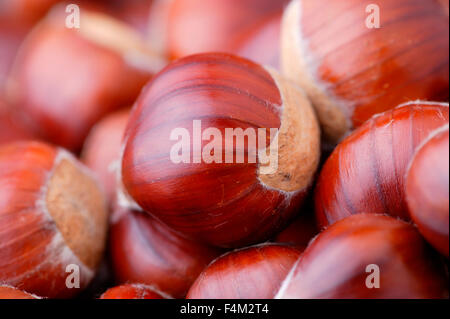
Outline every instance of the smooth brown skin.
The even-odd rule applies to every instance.
[[[206,52],[227,52],[234,53],[234,42],[236,37],[252,28],[263,19],[276,12],[281,12],[284,7],[289,1],[284,0],[173,0],[169,9],[168,38],[168,49],[169,53],[172,58],[177,58],[192,54]],[[273,47],[278,47],[278,43],[273,43]]]
[[[307,190],[300,190],[292,195],[265,187],[258,178],[258,163],[249,163],[247,156],[250,149],[240,150],[234,146],[233,153],[244,153],[244,163],[193,163],[191,151],[191,163],[174,164],[170,158],[170,150],[177,141],[170,141],[169,137],[174,128],[186,128],[193,138],[193,120],[202,119],[202,128],[215,127],[225,136],[225,128],[280,128],[279,111],[282,105],[280,92],[272,77],[266,70],[250,61],[228,54],[213,53],[190,56],[173,63],[160,73],[142,93],[131,115],[125,138],[127,140],[122,161],[122,179],[127,192],[144,210],[156,216],[171,228],[209,244],[224,247],[240,247],[268,239],[288,222],[304,198]],[[202,148],[210,141],[202,141]]]
[[[305,251],[276,298],[285,299],[399,299],[448,298],[448,280],[442,260],[427,244],[413,225],[388,216],[367,214],[362,214],[349,217],[336,223],[320,234]],[[370,276],[374,274],[373,270],[366,271],[367,265],[377,265],[379,269],[380,287],[369,289],[366,284],[366,280],[373,284],[374,280]]]
[[[86,249],[79,245],[84,236],[90,237],[90,231],[83,228],[78,219],[72,218],[74,227],[65,227],[64,217],[57,219],[52,213],[51,206],[47,201],[49,193],[55,193],[50,190],[49,181],[54,179],[55,174],[51,174],[55,160],[59,154],[59,149],[40,142],[18,142],[0,146],[0,282],[17,287],[19,289],[45,297],[54,298],[65,298],[72,297],[86,287],[100,258],[101,254],[89,256],[85,259],[83,253],[101,244],[100,238]],[[80,289],[68,289],[66,285],[66,265],[76,263],[80,266]],[[60,196],[53,199],[58,207],[65,199],[64,190],[56,189]],[[58,213],[67,213],[67,218],[74,217],[70,213],[71,208],[81,204],[66,203],[65,210]],[[78,248],[82,248],[80,253],[75,259],[73,251],[78,252]],[[94,227],[100,225],[93,222],[88,225]],[[43,186],[49,187],[43,194]],[[89,267],[80,264],[80,260]],[[75,242],[70,241],[78,239],[81,241]]]
[[[75,31],[66,28],[62,22],[65,16],[62,12],[56,11],[35,29],[22,46],[20,53],[15,62],[12,78],[14,84],[8,94],[15,109],[26,119],[30,126],[46,140],[72,150],[79,150],[91,127],[106,114],[122,107],[126,107],[132,104],[143,86],[153,74],[129,66],[119,54],[89,41],[82,37]]]
[[[373,115],[387,110],[401,103],[417,99],[443,101],[448,100],[449,88],[449,34],[448,1],[428,0],[380,0],[375,3],[380,7],[381,29],[367,29],[365,22],[369,14],[365,10],[369,2],[361,0],[331,1],[327,0],[302,0],[301,29],[314,65],[309,66],[316,70],[316,76],[326,87],[327,93],[340,99],[346,111],[350,112],[352,124],[357,127],[361,125]],[[440,2],[446,2],[446,9]]]
[[[279,44],[281,40],[280,36],[281,30],[281,26],[282,12],[280,11],[263,20],[247,31],[240,34],[236,41],[236,49],[234,51],[238,55],[249,59],[265,66],[270,66],[276,69],[280,69],[280,49]]]
[[[312,209],[311,211],[307,211],[301,212],[299,217],[298,217],[286,228],[275,237],[273,241],[277,243],[283,243],[295,246],[297,248],[302,251],[307,247],[309,243],[319,232],[316,222],[315,215]]]
[[[280,287],[281,283],[299,257],[301,252],[291,246],[276,244],[264,244],[257,246],[251,247],[225,254],[213,262],[208,267],[198,278],[189,291],[186,299],[272,299]]]
[[[36,296],[32,295],[20,290],[13,287],[7,286],[1,286],[0,284],[0,300],[5,299],[40,299]]]
[[[317,183],[315,197],[316,215],[319,226],[324,227],[348,216],[361,213],[387,214],[408,220],[409,216],[404,194],[405,176],[406,170],[415,150],[432,131],[448,123],[449,119],[449,112],[448,105],[412,103],[386,112],[371,119],[345,139],[334,151],[323,167]]]
[[[413,158],[406,176],[406,199],[412,220],[417,224],[420,231],[427,241],[443,255],[449,258],[449,131],[447,126],[445,130],[433,135],[416,153]]]
[[[149,286],[134,284],[127,284],[125,285],[118,286],[108,289],[104,294],[103,293],[99,299],[167,299],[161,295],[153,288]]]
[[[116,169],[113,167],[116,163],[118,170],[120,158],[120,153],[122,146],[122,139],[128,122],[129,114],[129,110],[123,110],[111,114],[105,117],[94,126],[86,139],[81,156],[82,160],[91,170],[97,174],[104,188],[109,204],[113,203],[116,193]]]
[[[184,298],[189,288],[201,272],[212,260],[220,255],[222,251],[185,238],[176,233],[160,222],[144,213],[129,210],[122,208],[116,208],[110,231],[110,252],[112,266],[114,270],[116,281],[120,283],[137,282],[152,285],[176,298]]]
[[[8,111],[8,107],[4,104],[0,96],[0,145],[21,140],[26,140],[35,138],[35,136],[25,127],[21,121]]]

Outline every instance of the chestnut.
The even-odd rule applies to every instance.
[[[259,64],[270,66],[277,69],[280,69],[280,49],[279,44],[281,40],[281,26],[282,12],[278,12],[262,20],[251,28],[242,33],[235,41],[235,47],[232,51],[241,56],[256,62]]]
[[[184,298],[189,288],[201,272],[210,262],[221,254],[221,250],[215,249],[185,238],[175,232],[154,218],[144,213],[117,206],[112,216],[110,235],[110,248],[111,262],[115,275],[116,280],[120,283],[135,282],[151,285],[167,293],[176,298]]]
[[[129,110],[125,109],[110,114],[94,125],[85,141],[81,157],[83,163],[96,173],[105,191],[108,203],[113,203],[116,195],[116,172],[119,165],[121,148],[123,135],[128,122],[129,114]]]
[[[282,243],[292,245],[298,249],[302,251],[307,247],[309,243],[319,232],[316,222],[315,215],[313,210],[310,211],[302,212],[293,222],[282,231],[276,235],[273,241],[276,243]]]
[[[246,59],[223,53],[206,53],[187,57],[174,62],[159,73],[140,95],[133,110],[126,130],[121,172],[122,180],[126,192],[143,210],[148,212],[176,231],[211,245],[226,247],[240,247],[268,239],[283,227],[293,217],[306,194],[317,169],[320,155],[320,129],[312,107],[300,89],[271,70],[266,69]]]
[[[92,173],[67,151],[39,142],[17,142],[0,146],[0,242],[2,243],[0,251],[0,282],[43,297],[62,298],[73,296],[85,288],[94,276],[96,268],[101,260],[106,238],[107,222],[107,212],[105,199],[97,181],[92,177]]]
[[[285,11],[282,28],[282,69],[285,75],[298,83],[307,93],[316,108],[327,142],[337,142],[350,130],[361,125],[373,115],[387,110],[399,104],[415,99],[447,101],[449,90],[449,31],[448,0],[446,7],[441,4],[446,1],[400,0],[396,1],[382,0],[376,2],[381,16],[380,29],[368,22],[376,13],[366,9],[370,3],[363,0],[336,1],[320,0],[293,0]]]
[[[6,285],[1,285],[0,283],[0,300],[5,299],[41,299],[41,298],[32,294],[27,293],[16,288]]]
[[[218,51],[223,52],[234,53],[235,42],[240,33],[246,32],[251,29],[262,20],[277,12],[281,12],[283,8],[288,2],[287,0],[171,0],[167,9],[167,49],[171,58],[178,58],[193,54],[205,52],[214,52]],[[272,47],[278,47],[279,43],[272,43]]]
[[[334,224],[317,236],[304,252],[285,280],[276,298],[289,299],[397,299],[448,298],[448,279],[441,258],[426,243],[413,225],[385,215],[359,214],[344,219]]]
[[[439,252],[448,258],[449,256],[449,124],[433,132],[416,151],[406,173],[405,194],[411,218],[417,224],[420,231],[427,241],[433,245]]]
[[[13,107],[28,123],[34,130],[46,140],[74,151],[78,151],[92,126],[105,115],[115,110],[132,104],[143,86],[165,63],[164,59],[153,53],[136,32],[125,24],[102,14],[84,9],[80,29],[69,29],[65,27],[65,12],[58,6],[42,21],[35,27],[23,44],[15,61],[7,91],[7,95]]]
[[[0,21],[9,25],[10,27],[15,28],[19,27],[22,28],[29,28],[41,18],[42,18],[51,7],[59,2],[62,2],[62,0],[16,0],[12,1],[3,1],[0,5]]]
[[[202,273],[192,286],[187,296],[187,299],[272,299],[279,289],[282,282],[292,267],[300,256],[300,251],[290,246],[277,244],[264,244],[234,251],[226,254],[213,261]]]
[[[153,287],[145,285],[139,284],[127,284],[111,288],[101,295],[100,299],[171,299],[171,297],[157,290]]]
[[[406,171],[415,150],[432,131],[448,123],[449,119],[449,105],[444,103],[424,102],[417,101],[405,104],[381,114],[374,116],[345,139],[336,148],[326,162],[321,171],[317,182],[315,195],[316,217],[320,226],[324,227],[352,214],[367,213],[387,214],[409,220],[408,208],[406,204],[404,188]]]
[[[26,127],[19,119],[9,112],[7,107],[0,97],[0,145],[5,144],[11,142],[22,140],[27,140],[35,138],[35,137]]]

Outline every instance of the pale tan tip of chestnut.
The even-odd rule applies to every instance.
[[[310,102],[301,90],[292,82],[279,75],[275,70],[268,70],[279,88],[283,103],[281,111],[281,123],[278,134],[278,168],[274,173],[268,174],[261,174],[261,170],[257,173],[261,182],[270,188],[290,192],[302,191],[311,185],[313,179],[319,164],[320,156],[320,143],[321,137],[320,126],[313,108]]]
[[[102,257],[106,239],[108,214],[104,195],[100,188],[98,183],[81,164],[77,163],[75,159],[67,155],[62,152],[55,162],[55,166],[47,184],[45,200],[47,210],[53,219],[66,244],[81,262],[92,270],[96,269],[100,262]]]
[[[316,70],[317,62],[308,53],[307,43],[303,38],[301,32],[301,14],[302,6],[300,0],[293,0],[286,9],[282,20],[281,51],[281,65],[282,73],[287,77],[292,80],[304,90],[312,102],[323,130],[324,137],[328,142],[337,143],[351,127],[350,112],[340,105],[340,103],[337,99],[327,92],[326,83],[320,83],[316,75]]]

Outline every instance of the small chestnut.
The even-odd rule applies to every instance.
[[[293,217],[311,185],[320,157],[320,129],[312,107],[300,89],[271,70],[267,70],[251,61],[235,56],[222,53],[206,53],[187,57],[172,63],[156,76],[152,82],[143,90],[132,112],[124,139],[125,143],[122,160],[121,176],[126,193],[143,209],[156,217],[174,230],[209,244],[224,247],[240,247],[268,239],[283,227]]]
[[[169,296],[157,290],[153,287],[145,285],[139,284],[127,284],[115,287],[109,289],[104,293],[100,297],[100,299],[172,299]]]
[[[114,270],[116,280],[120,283],[134,282],[152,285],[176,298],[184,298],[189,288],[204,268],[215,258],[221,254],[221,250],[209,247],[181,236],[151,216],[142,212],[130,210],[117,206],[112,216],[110,234],[110,249],[111,263]]]
[[[107,212],[105,200],[98,183],[92,176],[91,172],[68,152],[40,142],[18,142],[10,144],[2,145],[0,151],[0,283],[4,283],[43,297],[62,298],[74,296],[89,284],[101,259],[106,240],[107,222]],[[67,279],[74,285],[67,285]]]
[[[22,45],[14,64],[6,94],[14,110],[22,116],[33,129],[46,140],[74,151],[78,151],[92,126],[106,114],[122,107],[126,107],[132,104],[143,86],[166,62],[153,52],[136,32],[124,23],[102,14],[83,9],[80,29],[70,29],[65,26],[66,13],[58,7],[50,12],[47,17],[34,28]]]
[[[448,259],[449,255],[449,124],[433,132],[417,150],[408,168],[406,178],[405,194],[411,218],[417,224],[420,231],[427,241]]]
[[[119,165],[121,148],[123,135],[128,122],[129,114],[129,110],[122,110],[110,114],[94,125],[85,141],[81,157],[84,164],[96,173],[105,191],[108,203],[113,203],[116,193],[116,169]]]
[[[307,93],[316,108],[327,142],[338,142],[351,128],[359,126],[372,116],[402,103],[416,99],[446,101],[449,95],[449,30],[448,1],[424,0],[380,0],[373,4],[363,0],[330,1],[326,0],[293,0],[285,11],[282,28],[282,69],[285,75],[298,83]],[[376,23],[380,15],[380,24]]]
[[[16,288],[6,285],[4,285],[0,284],[0,300],[5,299],[41,299],[41,298],[32,294],[30,294]]]
[[[442,260],[427,244],[413,225],[385,215],[359,214],[344,219],[334,224],[317,236],[304,252],[285,280],[276,298],[285,299],[408,299],[448,298],[448,280]]]
[[[242,249],[227,253],[214,261],[205,269],[192,286],[187,296],[187,299],[272,299],[280,287],[282,282],[301,254],[297,249],[286,245],[274,244],[263,244],[256,246]]]
[[[405,183],[405,173],[415,150],[430,133],[443,125],[448,124],[449,118],[449,105],[444,103],[426,102],[417,101],[405,104],[381,114],[374,116],[340,143],[327,160],[321,171],[317,182],[315,195],[316,217],[320,226],[324,227],[352,214],[365,213],[387,214],[409,220],[409,214],[405,199],[404,187]]]

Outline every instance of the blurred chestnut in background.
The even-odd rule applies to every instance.
[[[408,210],[405,199],[405,173],[416,148],[424,141],[432,131],[448,123],[449,119],[449,105],[444,103],[426,102],[417,101],[409,103],[373,117],[362,126],[356,130],[338,145],[323,167],[317,182],[315,196],[317,220],[320,226],[324,227],[352,214],[367,213],[387,214],[409,220]]]
[[[5,299],[41,299],[40,297],[30,294],[10,286],[4,285],[0,285],[0,300]]]
[[[105,191],[107,199],[109,203],[113,203],[116,193],[116,172],[120,165],[120,153],[122,146],[122,140],[129,116],[129,110],[121,110],[107,116],[95,124],[86,139],[81,156],[82,160],[99,178]]]
[[[264,244],[231,252],[224,255],[217,259],[205,269],[190,289],[188,294],[187,299],[272,299],[280,287],[282,282],[300,256],[300,251],[292,247],[286,245],[272,244]]]
[[[144,43],[137,33],[126,25],[107,16],[83,10],[80,29],[70,29],[65,26],[66,13],[59,7],[53,10],[32,32],[25,41],[15,62],[7,92],[14,109],[28,122],[31,127],[45,139],[72,150],[79,150],[90,129],[102,116],[119,108],[128,106],[132,104],[143,86],[166,62],[154,53]]]
[[[299,216],[293,221],[282,231],[274,238],[274,242],[279,243],[283,243],[292,245],[303,251],[307,247],[309,243],[319,232],[316,222],[315,216],[313,208],[309,211],[301,212]]]
[[[417,99],[447,101],[449,94],[449,28],[448,5],[442,5],[443,1],[431,0],[381,0],[376,2],[381,14],[380,28],[372,27],[376,13],[369,6],[369,2],[362,0],[332,1],[324,0],[293,0],[284,13],[282,30],[282,70],[290,78],[297,82],[307,93],[315,106],[327,140],[336,142],[354,127],[358,127],[373,115],[387,110],[401,103]]]
[[[406,180],[406,198],[412,220],[417,224],[420,231],[425,238],[429,242],[442,254],[448,258],[449,256],[449,124],[433,132],[417,150],[413,158],[407,171]]]
[[[280,52],[281,28],[282,12],[277,12],[276,14],[272,15],[267,18],[263,19],[253,27],[237,36],[235,43],[235,47],[232,51],[241,56],[256,62],[262,65],[270,66],[279,69],[280,67]]]
[[[116,279],[119,283],[134,282],[152,285],[176,298],[183,298],[192,284],[204,268],[215,258],[221,254],[221,250],[215,249],[185,238],[175,232],[154,218],[144,213],[126,209],[121,207],[117,207],[112,217],[110,236],[110,250],[112,265]]]
[[[153,288],[153,287],[140,284],[127,284],[108,289],[105,293],[101,295],[100,299],[170,299],[170,297],[166,296],[162,293]]]
[[[192,54],[216,51],[234,53],[235,42],[240,33],[247,32],[262,20],[277,12],[281,13],[288,0],[175,0],[171,0],[168,8],[167,39],[168,52],[171,58],[178,58]],[[278,47],[280,43],[273,43],[273,47]]]
[[[41,18],[42,18],[51,7],[59,2],[62,2],[62,0],[2,0],[0,3],[0,21],[5,24],[6,24],[12,28],[29,28]]]
[[[349,217],[334,224],[319,235],[304,252],[296,265],[286,279],[276,298],[287,299],[351,299],[356,298],[361,299],[378,298],[382,299],[401,298],[411,299],[428,298],[448,298],[448,280],[441,257],[433,251],[422,238],[414,226],[405,222],[383,215],[361,214]]]
[[[85,288],[94,276],[97,267],[102,257],[106,238],[107,222],[107,213],[105,199],[96,180],[92,177],[90,171],[66,151],[38,142],[20,142],[0,146],[0,241],[2,245],[0,252],[0,282],[40,296],[54,298],[72,297]],[[78,288],[71,289],[66,285],[67,279],[72,273],[79,274],[79,283],[74,283]]]
[[[16,141],[33,139],[35,137],[26,127],[20,120],[11,113],[0,96],[0,145]]]
[[[283,227],[297,211],[311,184],[318,165],[320,154],[320,131],[312,106],[300,90],[273,71],[268,71],[251,61],[231,55],[219,53],[195,55],[181,59],[169,65],[143,90],[131,114],[125,137],[125,145],[122,163],[122,180],[126,191],[143,210],[152,214],[173,229],[208,244],[224,247],[238,247],[267,240]],[[239,136],[226,136],[240,131],[255,132],[254,141],[245,143]],[[175,146],[186,141],[188,150],[183,145],[183,159],[179,161],[180,151],[174,152]],[[261,129],[266,135],[259,145],[252,145]],[[180,141],[180,136],[173,138],[181,130],[189,139]],[[195,121],[201,121],[199,131],[193,128]],[[219,143],[224,147],[210,146]]]

